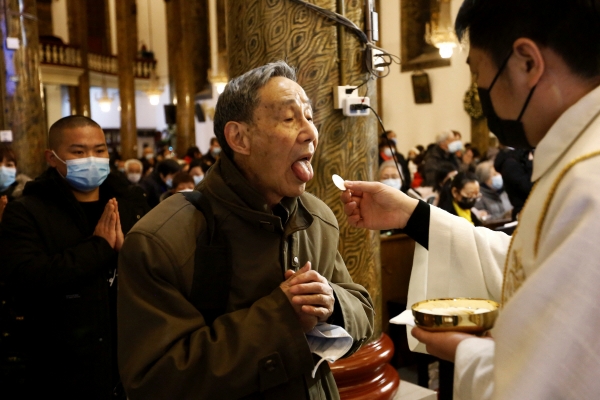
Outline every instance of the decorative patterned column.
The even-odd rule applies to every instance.
[[[45,114],[43,108],[41,94],[39,51],[39,45],[36,4],[36,0],[0,0],[0,38],[2,45],[2,71],[0,101],[0,122],[2,130],[11,130],[13,135],[13,148],[18,158],[18,165],[19,171],[33,177],[38,176],[45,168],[43,152],[47,145],[46,126]],[[19,49],[8,49],[6,40],[10,37],[19,39]]]
[[[90,79],[88,61],[88,39],[87,6],[87,1],[81,0],[67,0],[67,11],[69,34],[69,44],[79,46],[81,57],[81,67],[84,71],[79,78],[78,90],[74,92],[70,91],[69,94],[74,94],[78,97],[71,97],[71,103],[76,105],[76,113],[83,116],[91,117],[90,94]]]
[[[377,147],[378,128],[375,117],[344,118],[341,111],[333,109],[333,88],[340,85],[338,38],[335,24],[303,6],[287,0],[248,0],[242,1],[229,1],[227,9],[229,73],[232,78],[270,61],[284,60],[298,69],[298,81],[312,101],[315,123],[319,131],[319,143],[313,163],[315,176],[306,189],[327,203],[336,215],[340,226],[340,251],[354,281],[366,286],[376,306],[375,331],[370,343],[349,359],[331,365],[343,398],[350,399],[365,388],[373,377],[345,364],[359,357],[375,358],[370,368],[381,373],[375,377],[383,386],[383,394],[376,399],[390,398],[398,387],[398,375],[388,363],[394,348],[388,337],[382,335],[381,273],[379,232],[352,228],[348,225],[339,196],[340,192],[332,183],[331,176],[336,173],[349,180],[374,180],[378,164]],[[342,47],[345,54],[345,73],[348,85],[359,85],[369,77],[363,71],[363,55],[359,41],[348,32]],[[361,27],[364,19],[363,2],[345,0],[346,16]],[[371,82],[360,88],[371,100],[371,104],[377,104],[375,84]],[[318,1],[319,6],[332,10],[336,10],[336,0]],[[351,379],[339,376],[340,372],[359,373]],[[353,388],[342,387],[350,381]]]
[[[168,42],[170,81],[174,82],[177,105],[176,128],[176,144],[175,149],[178,156],[183,157],[188,147],[195,145],[195,116],[194,111],[196,94],[207,87],[207,74],[210,62],[208,28],[208,9],[207,0],[167,0]]]
[[[118,56],[119,78],[119,95],[121,107],[121,124],[120,131],[121,155],[123,159],[137,158],[137,137],[135,103],[134,58],[136,53],[137,45],[136,39],[137,35],[137,26],[136,17],[135,0],[118,0],[116,3],[117,50]]]

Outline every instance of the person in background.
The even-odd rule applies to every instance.
[[[424,179],[422,186],[434,186],[435,182],[436,172],[443,162],[451,162],[457,170],[459,166],[459,161],[454,153],[462,148],[462,142],[455,137],[455,133],[451,130],[446,130],[437,135],[436,140],[436,144],[431,147],[427,152],[425,156],[423,169]]]
[[[173,195],[173,194],[181,192],[188,192],[193,190],[195,186],[193,177],[186,172],[180,171],[174,175],[172,187],[160,196],[160,200],[161,202]]]
[[[206,172],[218,159],[220,155],[221,151],[221,147],[216,137],[212,137],[210,141],[210,146],[208,152],[202,156],[203,168],[204,172]]]
[[[69,116],[59,120],[50,127],[45,158],[50,167],[33,181],[27,183],[22,195],[7,205],[0,228],[0,279],[14,295],[23,314],[25,351],[25,384],[17,398],[41,399],[55,393],[61,399],[125,399],[118,372],[116,354],[116,335],[117,257],[127,233],[148,209],[142,190],[136,186],[127,185],[121,177],[109,173],[109,155],[104,133],[98,124],[85,116]],[[3,391],[14,382],[2,382]]]
[[[479,164],[476,169],[476,175],[479,183],[482,196],[475,205],[475,209],[487,211],[485,220],[494,220],[510,218],[513,208],[506,193],[503,188],[503,180],[502,175],[495,170],[492,161],[486,161]]]
[[[394,188],[401,191],[403,185],[403,181],[393,160],[383,162],[380,166],[378,175],[379,181],[386,185]]]
[[[141,161],[137,159],[130,159],[124,162],[124,166],[125,170],[124,172],[127,179],[130,183],[135,184],[139,184],[142,177],[143,165]]]
[[[203,180],[205,175],[205,171],[202,168],[204,164],[203,163],[201,159],[194,159],[189,165],[188,174],[193,177],[194,182],[194,186],[196,186]]]
[[[14,152],[10,146],[6,144],[0,144],[0,221],[2,220],[2,216],[7,203],[21,196],[26,183],[32,179],[24,174],[17,174],[17,159]]]
[[[481,198],[480,187],[477,178],[474,174],[461,172],[455,175],[452,179],[447,181],[441,191],[439,199],[438,207],[454,215],[456,215],[465,219],[475,226],[481,226],[482,224],[478,217],[471,211],[474,207],[477,201]]]
[[[470,146],[466,146],[465,150],[462,155],[460,159],[459,172],[469,172],[474,173],[477,165],[474,158],[474,149]]]
[[[145,143],[143,150],[143,154],[140,160],[143,166],[142,177],[146,177],[151,174],[153,170],[157,163],[153,149]]]
[[[528,196],[532,189],[533,185],[531,178],[533,170],[533,155],[531,151],[527,149],[521,149],[503,148],[497,155],[494,161],[494,168],[501,173],[503,180],[504,188],[513,207],[512,212],[512,219],[516,220],[518,215],[522,209]]]
[[[176,161],[172,159],[166,159],[158,164],[155,171],[154,171],[148,176],[141,180],[140,185],[144,190],[147,196],[147,201],[150,207],[153,208],[160,202],[160,196],[172,187],[173,176],[182,169],[181,168],[180,164]]]
[[[187,149],[186,154],[183,160],[186,164],[190,164],[194,159],[198,159],[202,157],[202,154],[197,146],[192,146]]]
[[[404,156],[396,150],[396,134],[392,131],[384,131],[379,138],[379,165],[387,161],[393,160],[395,159],[398,164],[402,181],[402,189],[405,193],[410,188],[412,181],[410,172],[408,168],[408,163]]]

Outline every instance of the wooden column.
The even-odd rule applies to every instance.
[[[137,35],[136,10],[135,0],[118,0],[116,3],[116,12],[117,44],[119,75],[119,95],[121,107],[121,125],[120,129],[121,155],[123,159],[137,158],[137,142],[136,119],[135,104],[134,57],[136,53],[137,46],[136,39]]]
[[[306,188],[326,202],[336,215],[340,226],[340,251],[354,281],[365,286],[373,298],[376,313],[374,333],[372,339],[376,348],[381,348],[382,334],[380,246],[379,232],[353,228],[348,225],[339,196],[341,192],[332,184],[331,174],[338,174],[349,180],[375,180],[378,162],[377,147],[378,128],[374,116],[353,118],[344,117],[341,111],[333,108],[333,88],[340,85],[340,78],[337,29],[332,22],[301,5],[285,0],[248,0],[242,1],[229,1],[227,15],[229,72],[231,77],[238,76],[251,69],[275,60],[284,60],[298,69],[298,80],[313,103],[315,123],[319,131],[319,143],[313,163],[316,175]],[[344,70],[348,85],[358,85],[367,80],[368,74],[363,71],[363,57],[362,46],[354,35],[347,33],[345,42],[341,44],[346,60]],[[361,27],[364,20],[363,2],[345,0],[345,15]],[[390,374],[389,364],[381,379],[393,379],[387,386],[387,398],[394,392],[398,384],[397,374]],[[360,89],[360,93],[369,96],[372,104],[377,104],[375,84],[371,81]],[[336,10],[336,0],[319,1],[319,6],[332,10]],[[352,398],[346,391],[345,398]]]
[[[208,83],[207,76],[209,66],[208,7],[206,0],[167,0],[166,4],[168,31],[169,78],[175,89],[170,91],[173,101],[177,103],[176,122],[176,137],[175,150],[179,157],[183,157],[188,147],[195,145],[195,116],[194,112],[195,102],[195,95],[205,89]]]
[[[79,46],[83,72],[79,78],[78,90],[74,92],[70,90],[69,94],[76,94],[77,97],[71,97],[71,103],[76,105],[76,113],[83,116],[91,117],[90,96],[90,83],[88,53],[89,53],[88,44],[87,1],[81,0],[67,0],[67,11],[69,34],[69,44]]]
[[[0,129],[5,130],[11,130],[13,134],[13,148],[18,158],[18,171],[33,177],[38,176],[45,168],[43,152],[47,145],[46,122],[42,102],[39,75],[40,62],[39,57],[39,39],[37,21],[36,0],[0,0],[0,40],[2,44],[2,56],[0,61],[2,74],[0,86]],[[8,37],[17,38],[20,44],[18,49],[8,49],[6,43]]]

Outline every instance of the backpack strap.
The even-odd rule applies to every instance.
[[[207,324],[211,326],[216,318],[224,314],[228,302],[232,272],[232,267],[225,239],[218,230],[210,202],[204,193],[196,191],[182,193],[186,199],[196,207],[205,217],[207,228],[206,235],[200,234],[197,239],[195,255],[195,261],[192,287],[189,300],[202,314]]]

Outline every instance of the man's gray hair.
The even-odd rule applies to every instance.
[[[475,175],[476,173],[477,178],[480,183],[486,183],[490,178],[492,174],[492,171],[493,165],[492,161],[484,161],[486,162],[481,162],[476,168]]]
[[[225,125],[230,121],[252,123],[254,111],[260,101],[258,93],[261,88],[266,85],[271,78],[278,77],[284,77],[296,82],[296,70],[283,61],[277,61],[254,69],[247,72],[229,82],[220,96],[216,106],[214,118],[214,133],[223,151],[232,159],[233,153],[226,140],[224,133]]]
[[[436,144],[438,144],[438,145],[446,141],[448,138],[456,136],[455,135],[455,133],[451,130],[445,130],[441,132],[436,136]]]

